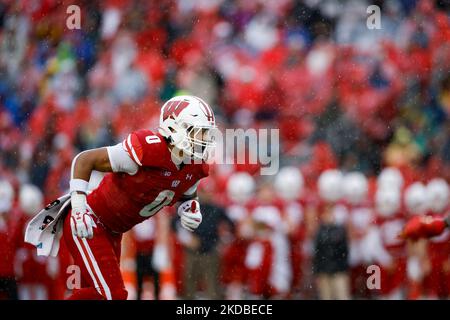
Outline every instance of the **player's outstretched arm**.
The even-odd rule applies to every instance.
[[[72,162],[70,186],[72,211],[71,214],[71,225],[73,234],[81,238],[93,238],[93,228],[95,224],[90,214],[86,200],[86,194],[88,187],[90,177],[93,170],[104,172],[108,172],[113,171],[109,157],[107,148],[101,148],[84,151],[77,155]]]
[[[72,163],[72,172],[71,170],[72,179],[80,179],[88,182],[91,174],[93,170],[104,172],[109,172],[113,171],[109,158],[108,152],[106,147],[103,148],[93,149],[81,152],[74,159]]]
[[[72,163],[71,174],[70,187],[72,211],[71,218],[71,223],[73,234],[82,238],[92,238],[93,234],[93,228],[95,224],[92,218],[87,204],[86,197],[90,177],[93,170],[104,172],[123,172],[132,175],[136,174],[138,170],[138,164],[132,159],[130,155],[125,149],[122,143],[116,144],[117,145],[84,151],[78,154],[74,159]]]
[[[406,239],[416,240],[420,238],[430,238],[439,235],[444,232],[444,230],[450,226],[450,216],[445,217],[435,216],[436,217],[428,216],[417,216],[410,219],[405,225],[399,237]]]

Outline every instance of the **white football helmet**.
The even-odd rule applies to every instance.
[[[278,228],[282,225],[282,220],[280,216],[279,212],[275,207],[271,206],[262,206],[255,209],[254,209],[252,213],[252,217],[253,221],[267,226],[274,230]]]
[[[399,190],[402,188],[404,181],[402,174],[397,168],[392,167],[388,167],[383,169],[377,179],[377,187],[380,188],[395,188]]]
[[[420,182],[416,182],[412,184],[405,190],[404,199],[407,210],[412,214],[418,215],[420,214],[424,214],[428,208],[427,203],[426,187]]]
[[[285,200],[294,200],[299,198],[301,194],[304,183],[304,179],[302,174],[298,168],[292,166],[288,166],[281,169],[275,177],[274,186],[276,192],[279,197]]]
[[[449,187],[447,183],[444,179],[440,178],[434,178],[428,183],[426,187],[427,201],[431,210],[434,212],[441,212],[446,209],[449,203],[450,192]]]
[[[254,180],[252,176],[246,172],[237,172],[232,175],[228,180],[227,185],[227,194],[229,199],[239,204],[244,204],[251,199],[254,193],[255,189],[255,184]]]
[[[33,216],[39,212],[43,207],[43,197],[42,193],[38,187],[30,184],[25,184],[20,188],[19,197],[19,204],[21,209],[29,216]]]
[[[214,136],[214,130],[216,130],[215,116],[209,105],[198,97],[185,95],[173,97],[162,106],[160,116],[159,131],[161,135],[168,139],[170,143],[183,152],[183,154],[191,158],[206,161],[215,145]]]
[[[0,183],[0,213],[6,212],[10,210],[12,207],[13,202],[14,198],[14,190],[11,184],[6,180],[1,180]]]
[[[392,216],[394,214],[400,209],[401,201],[401,195],[399,191],[395,188],[390,188],[382,189],[378,189],[375,195],[375,203],[377,211],[381,216],[386,217]]]
[[[358,204],[365,200],[367,196],[368,190],[368,182],[366,177],[362,173],[358,172],[352,172],[344,175],[343,188],[344,198],[352,204]]]
[[[329,169],[321,173],[318,180],[318,191],[321,198],[327,201],[331,201],[332,202],[336,201],[340,199],[342,195],[342,189],[343,177],[342,173],[338,170],[334,169]]]

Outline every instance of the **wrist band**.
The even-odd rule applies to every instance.
[[[74,192],[75,191],[79,191],[85,193],[87,192],[88,187],[89,183],[86,181],[82,179],[71,179],[70,182],[70,193]]]
[[[86,206],[86,195],[84,194],[73,193],[71,196],[71,202],[72,208],[79,208],[84,209]]]

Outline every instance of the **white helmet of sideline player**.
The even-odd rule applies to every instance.
[[[249,174],[245,172],[238,172],[231,175],[228,180],[227,185],[227,194],[229,199],[239,204],[245,204],[253,196],[255,189],[255,183],[253,177]]]
[[[14,190],[11,184],[6,180],[1,180],[0,183],[0,213],[3,213],[9,211],[12,207],[13,202],[14,198]]]
[[[395,188],[399,190],[402,188],[404,181],[402,174],[397,168],[391,167],[387,167],[382,170],[377,179],[377,188]]]
[[[330,169],[322,172],[320,176],[319,176],[317,188],[318,188],[319,196],[324,200],[333,202],[339,200],[342,195],[342,189],[343,177],[342,173],[338,170],[334,169]]]
[[[405,205],[409,213],[416,215],[424,214],[428,208],[427,203],[426,188],[423,184],[419,182],[415,182],[408,187],[405,191],[404,197]]]
[[[38,187],[30,184],[25,184],[20,188],[19,197],[19,204],[21,209],[29,216],[33,216],[39,212],[43,207],[43,197],[42,193]]]
[[[184,95],[173,97],[164,104],[161,109],[159,128],[160,134],[169,140],[169,142],[179,150],[183,151],[183,154],[191,158],[206,161],[215,145],[214,136],[214,131],[216,128],[215,117],[213,112],[209,105],[200,98],[193,96]]]
[[[379,214],[384,217],[388,217],[394,215],[400,209],[401,201],[401,196],[400,191],[395,188],[391,187],[391,188],[378,189],[375,195],[375,201],[376,209]]]
[[[274,185],[275,190],[278,196],[283,199],[288,201],[297,199],[300,197],[304,184],[304,180],[303,176],[298,168],[292,166],[288,166],[282,168],[278,173],[275,178]]]
[[[368,182],[366,177],[360,172],[350,172],[344,176],[343,187],[344,198],[352,204],[358,204],[365,200],[367,196],[368,190]]]
[[[426,187],[427,202],[428,202],[430,209],[434,212],[439,213],[446,209],[449,203],[449,199],[450,193],[449,187],[447,183],[444,179],[440,178],[435,178],[430,180]]]

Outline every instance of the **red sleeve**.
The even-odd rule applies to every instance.
[[[165,147],[165,141],[158,135],[154,133],[150,130],[142,130],[134,131],[128,135],[122,143],[124,148],[127,152],[133,161],[140,166],[151,166],[157,164],[158,159],[161,159],[164,151],[167,151]]]

